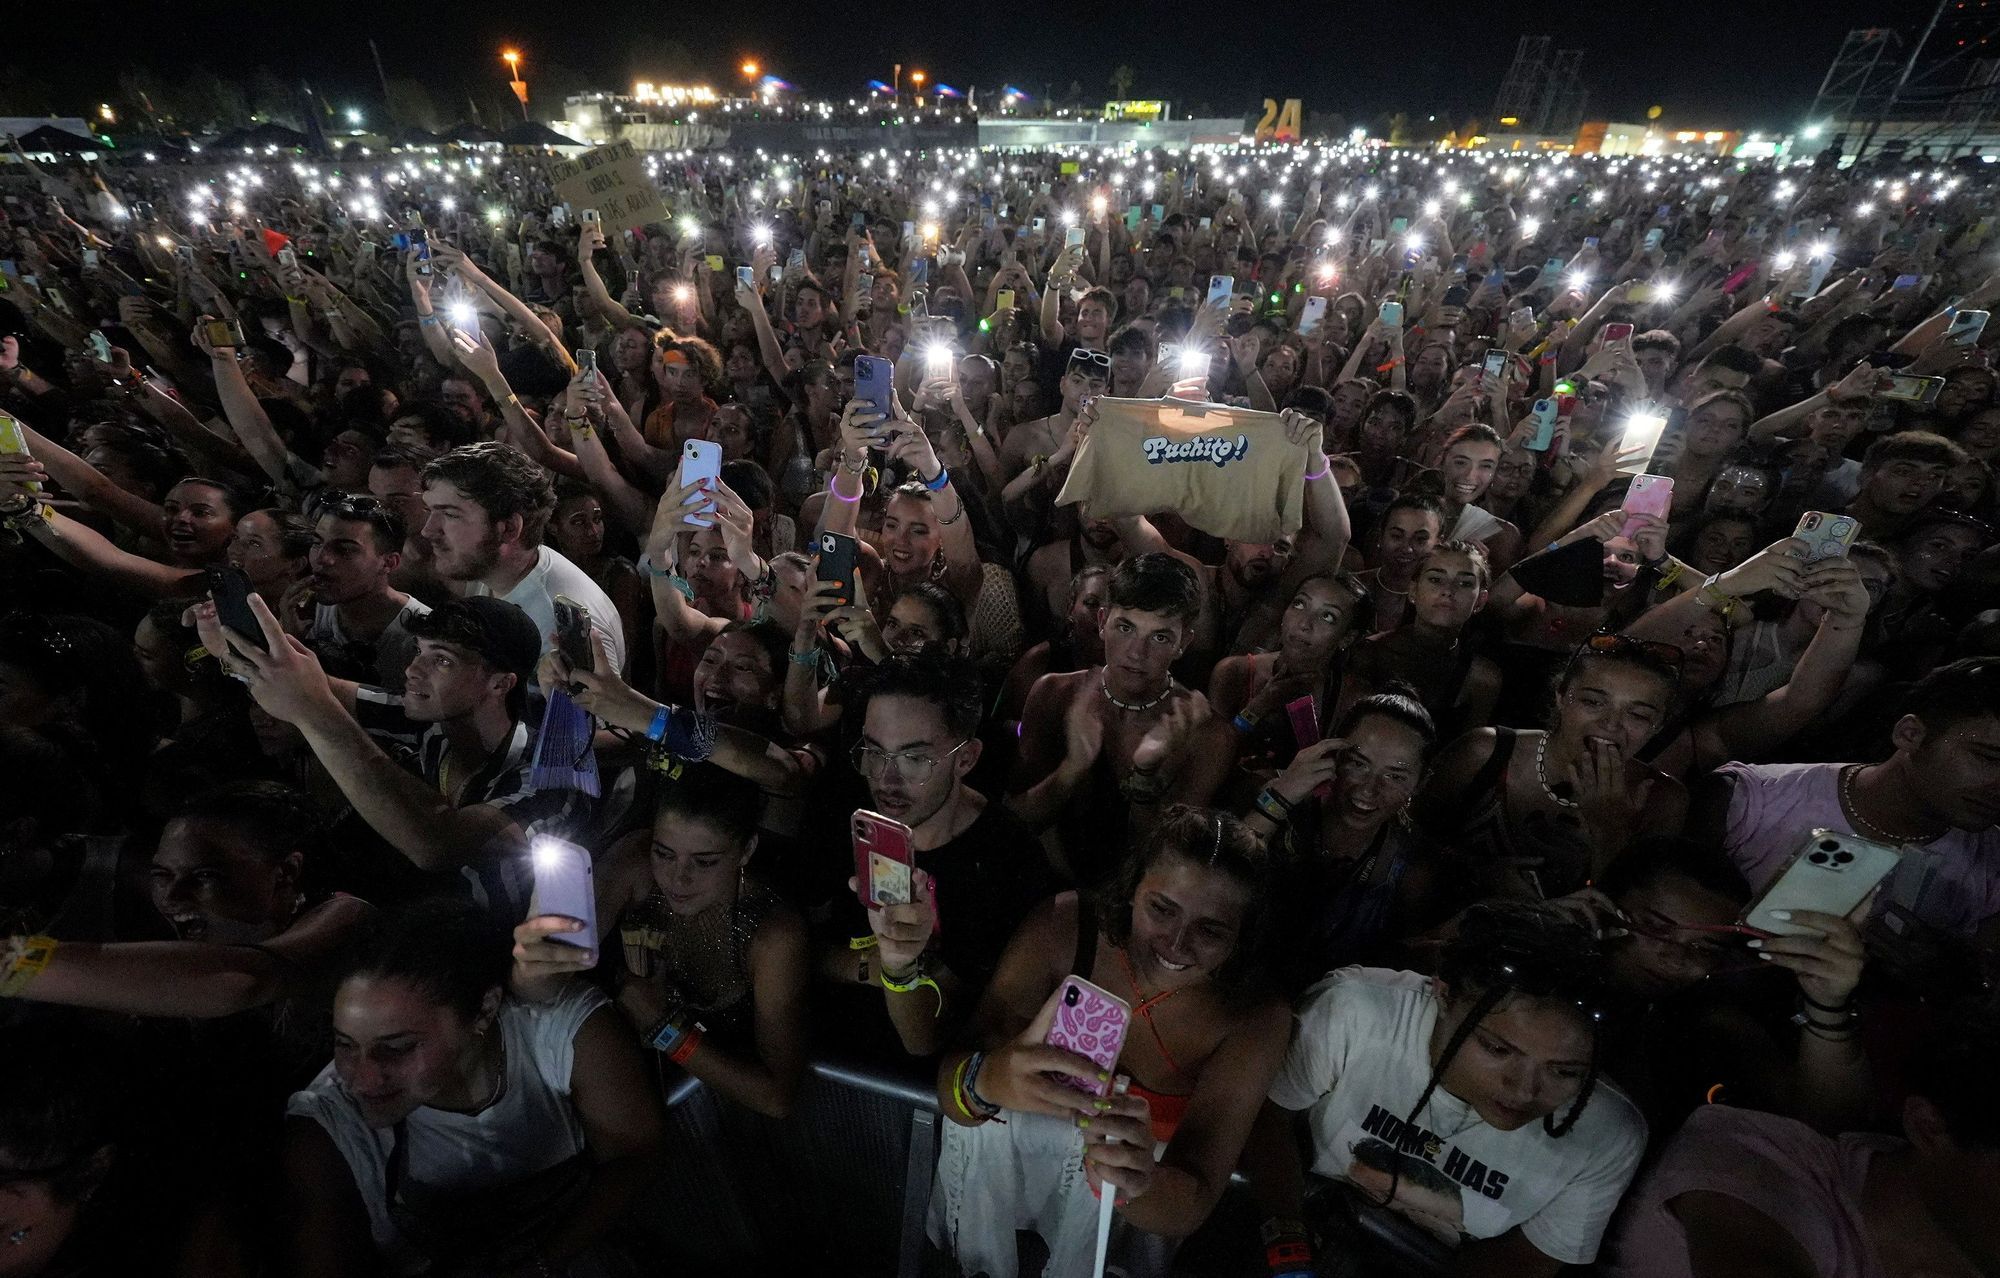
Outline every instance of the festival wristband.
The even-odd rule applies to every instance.
[[[939,492],[950,483],[950,476],[948,468],[941,466],[938,475],[933,479],[922,481],[926,490],[932,492]]]
[[[1248,736],[1256,730],[1258,720],[1244,712],[1239,712],[1232,720],[1232,726],[1238,732]]]
[[[7,944],[4,960],[0,960],[0,997],[18,997],[49,964],[58,946],[57,939],[46,936],[12,937]]]
[[[666,1053],[669,1060],[675,1065],[684,1066],[694,1054],[704,1035],[702,1028],[697,1024],[688,1029],[674,1046]]]
[[[657,744],[663,740],[668,726],[670,710],[667,705],[660,705],[655,709],[646,732],[647,739]]]

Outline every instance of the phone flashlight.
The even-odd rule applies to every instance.
[[[677,284],[673,290],[673,296],[675,301],[683,304],[692,301],[694,296],[692,286],[685,284]]]
[[[1188,378],[1204,376],[1210,371],[1211,356],[1199,346],[1189,345],[1182,348],[1179,355],[1178,364],[1179,373],[1184,378]]]
[[[1831,255],[1833,251],[1833,245],[1828,241],[1821,241],[1811,245],[1810,256],[1814,259],[1824,258]]]
[[[1100,194],[1092,197],[1091,204],[1093,215],[1101,218],[1108,211],[1108,200],[1106,196]]]
[[[761,247],[770,245],[772,241],[772,229],[766,225],[759,225],[753,229],[753,237],[755,244]]]
[[[1066,208],[1059,214],[1059,219],[1066,227],[1075,225],[1078,219],[1078,216],[1075,210]]]
[[[939,226],[934,222],[929,222],[922,225],[921,230],[922,238],[927,241],[935,241],[939,236]]]
[[[1435,199],[1424,202],[1423,210],[1425,217],[1437,217],[1441,211],[1441,202]]]
[[[1524,237],[1531,238],[1538,233],[1541,225],[1540,219],[1533,217],[1522,218],[1521,227],[1521,232]]]
[[[1568,284],[1571,289],[1580,291],[1588,288],[1590,281],[1590,276],[1586,273],[1579,272],[1569,275]]]
[[[1796,254],[1788,250],[1779,252],[1775,257],[1774,264],[1778,270],[1789,270],[1794,264],[1796,260]]]
[[[681,218],[680,224],[683,236],[691,239],[701,234],[701,227],[699,221],[691,216]]]
[[[476,310],[470,303],[450,303],[448,314],[453,327],[465,331],[476,331]]]
[[[952,363],[953,355],[952,347],[944,343],[933,343],[925,349],[926,370],[934,375],[948,371]]]

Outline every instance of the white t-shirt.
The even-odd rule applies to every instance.
[[[1430,1077],[1429,1043],[1442,1006],[1430,979],[1413,973],[1350,966],[1331,974],[1304,995],[1290,1049],[1269,1098],[1288,1110],[1310,1110],[1315,1173],[1356,1185],[1379,1202],[1395,1183],[1395,1208],[1443,1237],[1494,1238],[1517,1226],[1542,1253],[1569,1264],[1588,1264],[1645,1148],[1645,1122],[1631,1102],[1601,1076],[1576,1126],[1560,1140],[1549,1137],[1540,1122],[1506,1133],[1487,1125],[1471,1107],[1439,1086],[1411,1127],[1404,1124]]]
[[[594,628],[601,634],[618,670],[622,673],[627,663],[622,625],[614,603],[585,571],[546,544],[539,547],[537,565],[502,598],[520,607],[535,622],[542,637],[544,653],[552,649],[551,637],[556,630],[554,596],[561,594],[588,608]],[[482,582],[472,582],[465,593],[469,595],[489,595],[493,592]]]
[[[585,1150],[582,1124],[569,1101],[574,1040],[586,1018],[610,1001],[596,988],[575,982],[554,1002],[542,1005],[506,1000],[496,1018],[506,1054],[504,1089],[496,1103],[473,1115],[419,1107],[405,1122],[406,1185],[441,1192],[497,1186],[555,1167]],[[329,1064],[307,1087],[290,1097],[288,1115],[313,1119],[325,1129],[348,1166],[369,1213],[373,1237],[390,1273],[421,1272],[423,1258],[393,1224],[387,1199],[386,1171],[395,1136],[393,1128],[371,1128]]]
[[[374,685],[396,693],[404,692],[406,670],[418,647],[417,638],[408,631],[409,622],[429,614],[431,608],[412,595],[381,634],[371,641],[358,641],[345,630],[336,605],[320,604],[315,606],[313,622],[306,643],[325,658],[329,653],[340,654],[365,646],[373,649]]]

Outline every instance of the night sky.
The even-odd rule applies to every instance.
[[[243,78],[259,64],[286,76],[304,74],[329,98],[379,99],[365,40],[376,37],[391,76],[418,77],[441,89],[479,75],[505,80],[495,52],[506,42],[524,50],[531,87],[538,59],[554,59],[611,87],[630,85],[629,49],[639,41],[677,41],[692,53],[718,87],[734,82],[736,61],[749,54],[808,94],[848,97],[899,59],[959,88],[1011,81],[1033,92],[1081,81],[1086,98],[1108,99],[1110,69],[1124,62],[1136,71],[1132,95],[1252,114],[1263,97],[1300,97],[1308,110],[1334,111],[1361,123],[1397,109],[1457,118],[1486,112],[1521,34],[1550,34],[1563,46],[1584,46],[1592,118],[1634,119],[1657,101],[1671,122],[1785,128],[1798,123],[1848,28],[1892,24],[1912,37],[1931,11],[1925,0],[1828,0],[1808,6],[1729,0],[1684,0],[1683,4],[1454,4],[1431,0],[1374,3],[1149,5],[1017,0],[1004,4],[743,0],[714,5],[609,0],[566,6],[520,0],[425,5],[377,0],[248,5],[179,0],[108,0],[89,9],[47,4],[14,5],[0,69],[29,63],[81,96],[49,106],[74,112],[114,91],[118,68],[137,61],[168,72],[187,62]]]

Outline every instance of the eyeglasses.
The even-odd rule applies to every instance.
[[[941,757],[928,751],[917,750],[890,752],[859,742],[850,751],[851,763],[862,777],[871,782],[880,781],[892,767],[899,778],[920,787],[928,783],[938,765],[951,757],[969,743],[969,739],[955,745]]]

